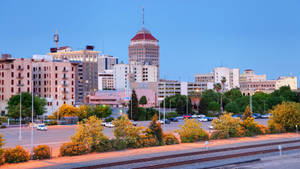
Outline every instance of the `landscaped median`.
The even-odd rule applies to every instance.
[[[79,123],[76,133],[71,138],[70,142],[62,144],[60,148],[60,156],[75,156],[96,152],[105,152],[129,149],[167,145],[205,141],[211,139],[226,139],[234,137],[240,137],[253,136],[271,133],[286,132],[295,131],[295,125],[299,125],[300,107],[298,103],[289,103],[283,102],[282,104],[277,106],[270,112],[273,116],[270,118],[268,127],[256,123],[253,118],[249,108],[246,108],[243,119],[235,118],[234,119],[230,113],[225,113],[217,119],[213,120],[212,124],[214,129],[214,131],[210,134],[201,128],[201,123],[193,119],[185,120],[185,124],[180,126],[180,129],[174,131],[181,137],[177,138],[173,133],[164,133],[160,124],[157,120],[157,116],[155,114],[148,128],[134,126],[130,121],[127,116],[124,115],[113,121],[115,127],[113,131],[115,138],[111,139],[104,135],[101,120],[94,116],[89,117],[83,124],[83,122]],[[0,138],[0,164],[9,163],[27,162],[30,158],[41,160],[50,158],[50,148],[44,144],[34,148],[34,153],[31,155],[20,146],[15,147],[17,148],[2,149],[3,143],[2,135]]]

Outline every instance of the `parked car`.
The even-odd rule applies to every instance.
[[[102,122],[101,125],[104,126],[106,125],[106,122]]]
[[[194,119],[198,118],[198,115],[193,115],[190,117]]]
[[[178,122],[179,121],[178,118],[174,117],[171,117],[169,120],[172,122]]]
[[[238,114],[236,114],[231,117],[235,118],[242,118],[242,115]]]
[[[158,122],[162,124],[170,124],[171,123],[170,120],[166,119],[164,120],[159,120]]]
[[[184,116],[180,116],[176,117],[178,120],[183,120],[184,118]]]
[[[214,128],[211,124],[209,127],[209,130],[214,130]]]
[[[137,122],[130,120],[130,122],[134,125],[132,126],[137,126]]]
[[[207,117],[205,115],[201,114],[196,116],[199,118],[202,118]]]
[[[185,114],[184,119],[190,119],[191,117],[191,115],[186,115]]]
[[[47,126],[44,124],[38,124],[36,128],[38,129],[36,130],[47,131]]]
[[[105,124],[105,128],[106,127],[112,128],[116,126],[111,123],[113,122],[109,122]]]
[[[271,115],[268,113],[263,115],[260,117],[265,119],[270,117]]]
[[[213,117],[203,117],[207,119],[207,121],[212,121],[213,119]]]
[[[261,114],[257,113],[253,113],[252,116],[256,119],[257,119],[261,118]]]
[[[198,121],[201,122],[207,122],[209,120],[206,118],[198,118]]]

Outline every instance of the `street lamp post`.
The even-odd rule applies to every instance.
[[[252,110],[252,88],[250,88],[250,112],[254,112]]]
[[[33,88],[34,83],[33,85],[33,79],[32,82],[32,110],[31,119],[32,117],[31,121],[32,119],[31,124],[32,122],[31,129],[31,154],[33,157],[33,133],[34,135],[33,130],[34,117],[33,119],[34,115],[34,94],[33,90],[34,86]]]
[[[20,110],[19,121],[19,141],[23,140],[22,139],[22,133],[21,135],[22,129],[21,130],[22,126],[22,94],[21,85],[20,88],[20,108],[19,112]]]

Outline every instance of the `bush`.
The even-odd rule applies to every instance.
[[[0,134],[0,150],[4,144],[4,139],[1,137],[3,137],[1,133]]]
[[[300,105],[299,103],[291,102],[283,102],[283,103],[276,106],[270,112],[271,116],[269,121],[268,122],[269,128],[271,132],[283,132],[287,131],[287,132],[291,131],[295,131],[296,127],[295,128],[296,125],[300,126]]]
[[[141,135],[138,142],[137,143],[137,147],[149,147],[156,146],[160,145],[160,144],[155,137],[151,136]]]
[[[88,153],[88,148],[82,143],[76,143],[71,142],[67,143],[64,143],[60,148],[60,156],[73,156],[80,155]]]
[[[136,144],[139,138],[139,134],[140,135],[143,128],[144,127],[137,127],[132,124],[126,115],[124,115],[119,118],[119,119],[113,121],[113,123],[115,126],[114,131],[114,135],[117,140],[123,140],[127,145],[127,147],[136,147]]]
[[[16,148],[12,148],[6,149],[4,153],[5,161],[8,163],[14,163],[25,162],[29,160],[30,158],[30,154],[26,151],[25,151],[23,147],[19,146],[16,146]]]
[[[8,128],[4,125],[3,124],[0,128],[5,129],[3,128]]]
[[[58,125],[58,123],[55,119],[54,121],[51,121],[47,124],[50,125]]]
[[[177,133],[179,133],[180,137],[182,143],[193,142],[199,141],[202,140],[207,140],[208,138],[208,133],[204,130],[201,127],[202,124],[200,122],[196,121],[193,119],[187,119],[189,120],[185,120],[185,124],[184,125],[180,125],[180,129],[176,130]]]
[[[177,138],[175,137],[173,133],[166,133],[168,134],[164,134],[163,137],[163,144],[167,145],[178,144],[179,144],[179,142]]]
[[[0,166],[4,164],[5,163],[4,150],[2,149],[0,149]]]
[[[224,115],[220,116],[220,118],[219,119],[215,119],[212,121],[212,125],[216,131],[213,132],[211,137],[214,139],[220,139],[224,138],[237,137],[239,136],[240,124],[241,122],[239,118],[235,119],[236,118],[233,118],[231,113],[226,113],[225,111]]]
[[[95,152],[99,152],[112,151],[113,149],[112,142],[107,138],[103,138],[102,140],[95,145],[95,149],[94,150]]]
[[[113,150],[123,150],[127,148],[127,145],[125,141],[123,140],[117,139],[113,139],[112,138],[111,143]]]
[[[112,117],[108,117],[110,118],[106,118],[105,121],[106,122],[111,122],[115,119]]]
[[[71,141],[75,144],[76,143],[80,143],[84,146],[90,151],[96,151],[96,147],[100,148],[99,147],[103,141],[108,140],[108,137],[103,134],[103,128],[104,128],[101,124],[101,120],[94,116],[92,116],[85,120],[85,124],[81,122],[80,122],[75,134],[71,137]]]
[[[161,123],[159,123],[157,122],[158,118],[156,114],[153,117],[148,129],[146,131],[146,136],[150,137],[154,137],[158,142],[160,146],[161,145],[163,144],[163,131],[161,127]]]
[[[44,159],[50,159],[50,147],[46,145],[38,145],[38,146],[33,148],[33,159],[43,160]]]
[[[255,122],[253,117],[247,116],[249,117],[242,122],[240,124],[241,127],[240,128],[239,135],[242,136],[253,136],[261,134],[265,134],[264,133],[261,129],[261,128],[263,125],[260,126],[257,122]]]

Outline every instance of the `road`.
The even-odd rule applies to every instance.
[[[48,131],[38,131],[34,128],[34,144],[37,145],[42,144],[46,144],[52,147],[55,147],[60,145],[61,143],[69,141],[71,136],[76,132],[76,129],[77,125],[71,125],[69,126],[50,126],[48,127]],[[22,140],[18,140],[19,134],[19,128],[12,128],[0,129],[0,133],[3,134],[5,141],[5,146],[3,147],[15,147],[16,145],[20,145],[26,148],[30,148],[31,142],[30,144],[31,136],[31,128],[27,127],[23,127],[25,128],[22,128]],[[185,121],[181,121],[177,122],[174,122],[170,124],[168,124],[162,125],[164,132],[172,132],[177,129],[179,129],[179,125],[183,125]],[[113,128],[109,128],[105,127],[104,130],[104,134],[111,138],[113,138]],[[208,131],[208,129],[211,124],[211,122],[202,122],[202,128]],[[138,126],[143,126],[147,127],[148,126],[150,122],[148,121],[141,121],[143,122],[138,122]],[[267,119],[256,119],[257,122],[261,124],[267,125]]]

